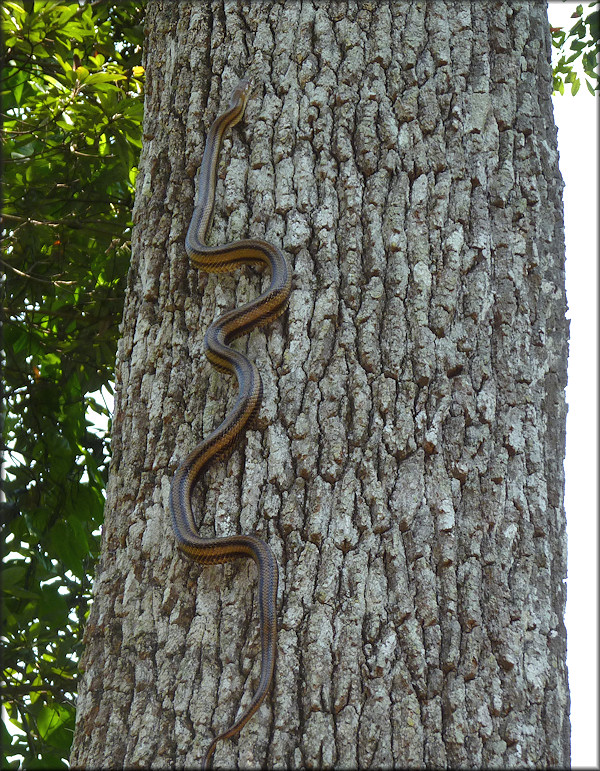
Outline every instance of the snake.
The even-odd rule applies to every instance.
[[[202,565],[212,565],[248,557],[256,563],[258,574],[258,601],[261,647],[260,679],[249,705],[235,722],[211,741],[203,760],[202,769],[209,768],[217,742],[236,736],[257,711],[271,688],[275,666],[277,635],[276,609],[278,580],[278,564],[270,546],[256,534],[241,534],[210,538],[201,537],[196,525],[192,507],[192,492],[209,466],[228,457],[253,424],[262,401],[262,380],[257,366],[245,355],[228,345],[235,339],[275,319],[286,310],[291,290],[291,271],[285,256],[275,245],[260,239],[246,239],[211,247],[205,242],[213,219],[219,157],[225,132],[241,121],[255,85],[251,79],[243,79],[234,88],[228,108],[214,120],[207,135],[198,180],[198,195],[185,240],[185,249],[192,264],[202,271],[218,273],[229,272],[246,265],[268,268],[271,275],[270,286],[258,298],[224,313],[207,328],[204,341],[205,354],[212,366],[221,372],[235,374],[238,386],[237,400],[225,419],[189,453],[175,472],[170,490],[170,506],[173,528],[178,547],[186,555]]]

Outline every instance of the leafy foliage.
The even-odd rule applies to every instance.
[[[92,567],[98,555],[109,451],[108,432],[95,430],[92,424],[109,416],[100,394],[102,388],[110,392],[129,255],[133,188],[141,140],[143,70],[141,60],[143,3],[130,2],[23,2],[3,2],[2,13],[4,48],[2,71],[4,206],[3,303],[5,410],[3,430],[5,464],[3,526],[5,549],[3,569],[3,658],[4,702],[10,721],[20,732],[12,736],[2,724],[5,756],[21,756],[24,768],[65,768],[74,726],[74,701],[83,628],[90,602]],[[18,767],[19,760],[4,765]]]
[[[583,5],[578,5],[572,17],[577,20],[571,29],[567,32],[561,27],[551,27],[552,44],[562,54],[553,71],[553,91],[564,95],[565,84],[571,84],[571,92],[574,96],[582,85],[573,64],[580,59],[586,78],[586,86],[593,96],[600,88],[600,80],[598,72],[598,68],[600,49],[600,24],[599,11],[593,9],[599,2],[591,2],[588,7],[589,13],[584,17]],[[570,40],[570,45],[567,51],[567,44]]]

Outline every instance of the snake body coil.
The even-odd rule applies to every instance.
[[[235,736],[258,709],[270,689],[274,670],[276,650],[276,603],[278,579],[278,566],[271,549],[263,540],[253,535],[236,535],[220,538],[202,538],[198,532],[193,515],[191,499],[194,488],[205,469],[216,460],[226,457],[243,436],[246,428],[258,411],[262,397],[262,381],[257,367],[243,354],[228,347],[231,341],[278,317],[286,308],[291,288],[291,273],[284,255],[277,247],[263,240],[247,239],[219,246],[207,246],[205,240],[212,221],[218,159],[224,132],[241,120],[252,89],[252,81],[242,80],[234,90],[228,109],[215,119],[208,134],[199,176],[199,199],[192,216],[185,243],[187,253],[194,265],[207,272],[226,272],[250,264],[270,267],[271,281],[269,288],[254,301],[227,312],[211,324],[205,335],[206,357],[218,370],[235,374],[239,390],[235,405],[224,421],[191,452],[176,471],[171,487],[170,504],[174,532],[181,550],[199,563],[209,565],[226,562],[242,557],[251,557],[258,567],[258,597],[261,640],[261,671],[259,684],[249,706],[232,726],[212,740],[203,761],[203,768],[209,767],[217,742]]]

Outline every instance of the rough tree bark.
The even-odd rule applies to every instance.
[[[265,83],[247,109],[247,120],[227,138],[220,169],[212,243],[255,235],[282,246],[295,268],[288,316],[238,342],[263,371],[265,394],[259,425],[233,457],[208,472],[196,500],[206,534],[256,531],[272,546],[280,565],[278,665],[273,693],[237,739],[219,744],[214,766],[298,768],[467,767],[566,767],[570,759],[564,625],[566,550],[563,481],[567,339],[561,189],[551,98],[550,46],[545,4],[534,2],[178,2],[150,0],[147,18],[145,141],[136,200],[134,249],[118,364],[112,464],[101,555],[87,636],[72,762],[77,766],[197,767],[211,737],[229,725],[254,690],[260,658],[253,563],[200,568],[178,554],[170,526],[168,492],[175,467],[231,407],[236,388],[203,359],[203,333],[215,315],[256,295],[267,280],[249,269],[231,277],[197,273],[183,249],[206,130],[244,73]]]

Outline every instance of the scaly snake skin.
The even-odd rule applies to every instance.
[[[171,487],[170,502],[173,528],[180,549],[199,563],[209,565],[226,562],[242,557],[252,557],[258,568],[258,597],[262,653],[260,682],[250,704],[239,719],[225,731],[212,740],[204,758],[202,768],[209,768],[217,742],[235,736],[255,713],[270,689],[274,672],[277,633],[276,610],[278,567],[271,548],[256,535],[236,535],[219,538],[202,538],[195,524],[191,501],[193,491],[202,474],[210,464],[229,455],[259,410],[262,398],[262,380],[256,365],[243,354],[228,347],[231,341],[278,317],[286,309],[291,289],[291,273],[286,259],[279,249],[263,240],[248,239],[219,246],[207,246],[205,240],[212,221],[218,159],[224,132],[241,120],[253,86],[251,81],[242,79],[233,92],[228,109],[215,119],[208,134],[199,176],[199,200],[194,210],[185,241],[186,252],[196,267],[209,272],[226,272],[250,264],[270,267],[271,281],[269,288],[255,300],[225,313],[210,325],[205,336],[206,357],[217,370],[236,374],[239,391],[235,405],[220,425],[191,452],[176,471]]]

